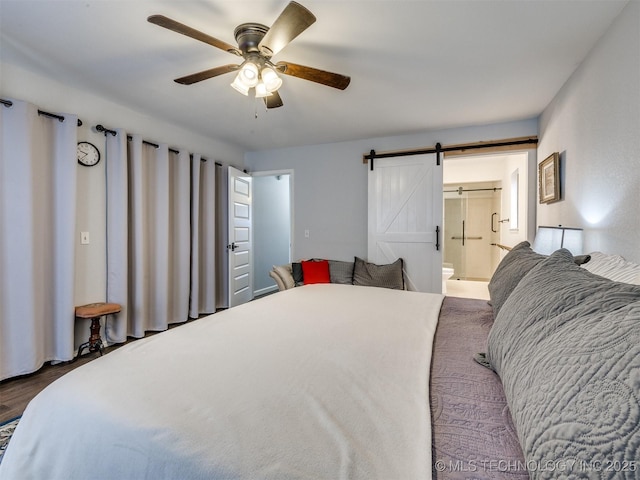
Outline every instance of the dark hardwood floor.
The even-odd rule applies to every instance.
[[[47,363],[40,369],[32,374],[11,378],[0,382],[0,424],[19,416],[23,413],[29,401],[33,398],[48,385],[66,373],[99,357],[99,352],[86,354],[74,361],[67,362],[54,365]],[[120,347],[122,345],[114,345],[104,349],[104,355]]]
[[[37,371],[31,374],[4,380],[0,382],[0,424],[19,416],[23,413],[27,405],[37,394],[54,381],[69,372],[99,357],[99,353],[86,353],[81,357],[73,361],[53,365],[47,363]],[[103,354],[107,354],[126,344],[138,339],[130,337],[126,343],[109,346],[103,350]],[[175,328],[198,319],[190,319],[186,322],[169,325],[169,329]],[[162,332],[150,332],[146,332],[146,336],[157,334]]]

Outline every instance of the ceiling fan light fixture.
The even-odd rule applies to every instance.
[[[283,82],[281,78],[277,74],[273,68],[267,66],[262,69],[261,74],[262,81],[263,81],[267,91],[271,93],[278,90],[281,86]]]
[[[272,92],[269,91],[266,85],[263,81],[261,81],[256,85],[255,90],[255,97],[258,98],[263,98],[272,95]]]
[[[246,85],[243,81],[241,77],[241,73],[238,73],[235,78],[233,82],[230,85],[237,91],[242,94],[246,96],[248,96],[249,91],[250,87]]]
[[[254,87],[258,84],[259,80],[259,72],[258,68],[254,63],[250,61],[246,61],[242,66],[238,75],[241,81],[249,88]]]

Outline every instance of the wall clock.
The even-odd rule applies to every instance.
[[[94,166],[99,162],[100,158],[100,153],[95,145],[84,141],[77,144],[77,159],[79,164],[86,166]]]

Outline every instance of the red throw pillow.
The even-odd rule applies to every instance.
[[[330,283],[330,279],[329,264],[327,260],[323,260],[319,261],[302,261],[303,281],[305,285],[309,284],[324,283]]]

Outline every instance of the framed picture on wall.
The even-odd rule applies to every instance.
[[[560,200],[559,152],[555,152],[544,160],[539,165],[539,203],[551,203]]]

